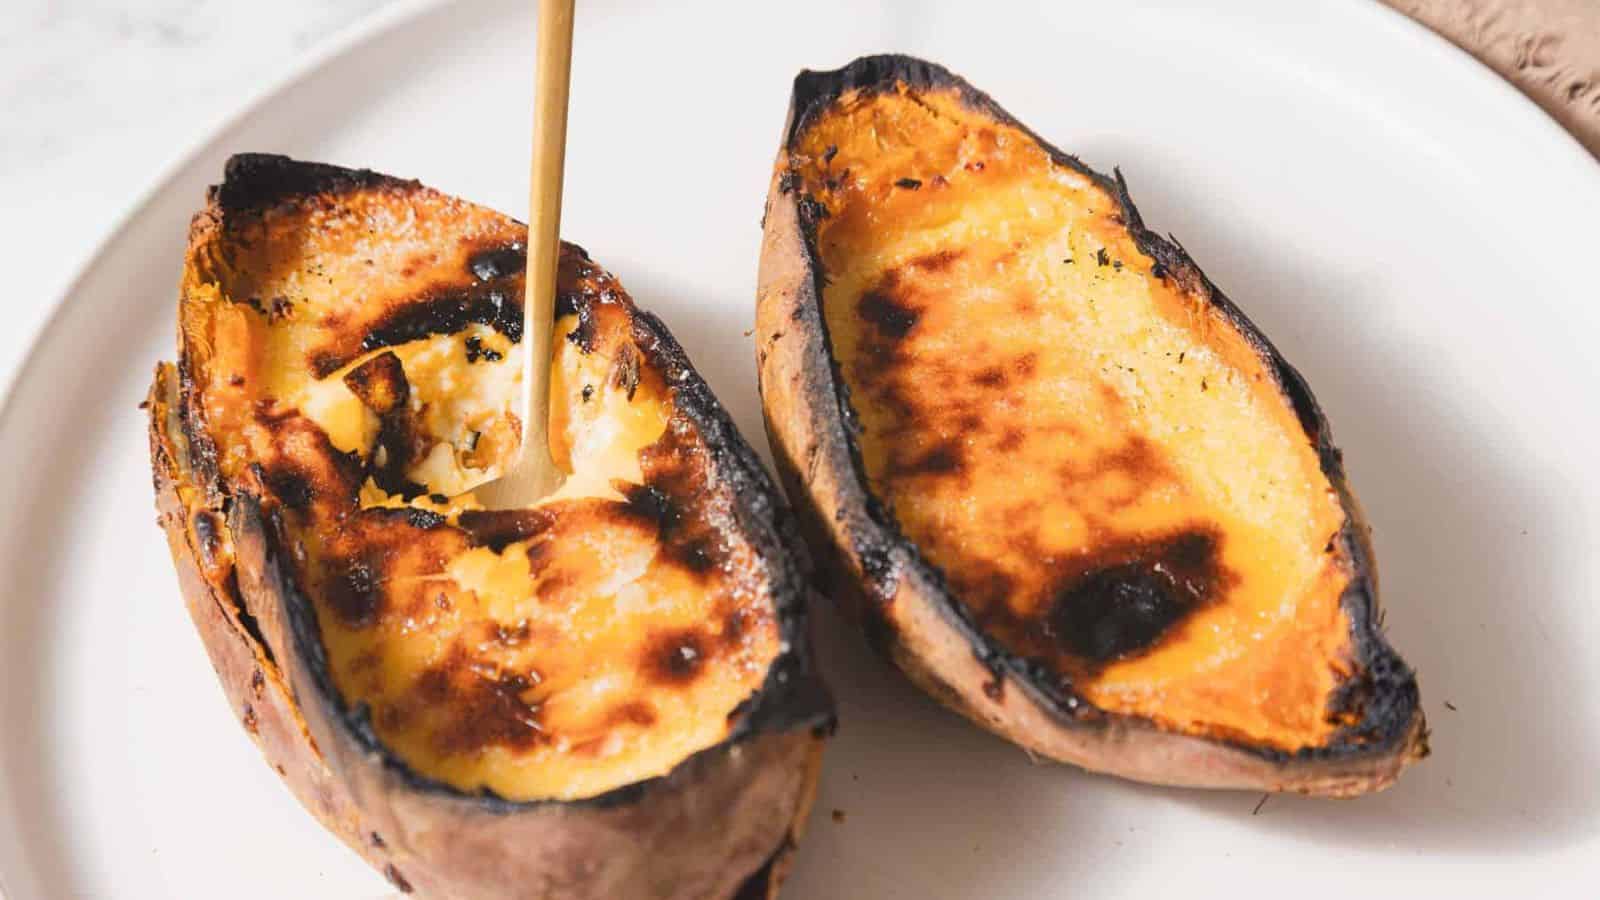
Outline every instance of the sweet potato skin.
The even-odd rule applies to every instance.
[[[260,750],[305,808],[402,891],[440,897],[674,897],[733,896],[750,876],[768,879],[768,862],[780,872],[805,823],[821,757],[822,736],[808,731],[764,735],[732,748],[715,748],[619,804],[511,804],[420,787],[343,734],[327,710],[304,711],[293,698],[318,695],[303,664],[280,669],[276,660],[296,660],[282,612],[290,592],[270,560],[266,528],[255,503],[237,503],[227,526],[237,539],[237,595],[207,579],[179,488],[170,442],[152,415],[152,439],[159,519],[170,545],[184,600],[229,703]],[[261,645],[240,620],[243,608],[260,610]],[[155,392],[170,374],[158,373]],[[152,409],[165,409],[152,392]]]
[[[404,893],[453,898],[775,897],[815,791],[823,745],[832,725],[832,703],[810,663],[803,606],[806,562],[788,515],[750,451],[658,319],[635,310],[635,322],[678,385],[675,396],[712,448],[719,475],[731,479],[741,495],[740,522],[775,562],[775,602],[796,652],[774,663],[758,699],[731,738],[684,759],[669,773],[584,800],[513,802],[490,795],[468,795],[412,773],[377,742],[359,711],[348,710],[331,687],[310,599],[301,594],[288,561],[290,547],[275,511],[247,491],[224,487],[204,446],[191,443],[183,367],[161,364],[148,398],[150,446],[159,523],[166,535],[187,607],[230,705],[265,757],[308,811]],[[270,182],[286,190],[317,192],[356,189],[380,176],[269,158],[247,158],[246,166],[290,169]],[[277,202],[282,193],[239,195],[226,202]]]
[[[967,718],[1034,753],[1097,771],[1160,784],[1347,796],[1387,787],[1408,764],[1426,755],[1426,731],[1413,674],[1385,643],[1378,628],[1376,578],[1368,527],[1348,484],[1327,423],[1303,379],[1177,245],[1145,229],[1121,179],[1102,176],[1038,138],[970,85],[936,65],[904,56],[865,57],[840,70],[799,75],[767,199],[757,299],[757,357],[767,430],[782,481],[798,512],[827,590],[916,684]],[[1024,132],[1047,150],[1055,162],[1093,179],[1119,202],[1123,219],[1139,247],[1189,290],[1223,313],[1267,364],[1297,415],[1348,517],[1338,539],[1361,575],[1340,601],[1352,624],[1352,644],[1364,669],[1363,688],[1376,697],[1362,726],[1378,737],[1360,745],[1320,747],[1291,753],[1165,731],[1140,718],[1097,710],[1079,696],[1051,687],[1029,661],[1012,656],[976,628],[969,612],[950,592],[942,576],[901,533],[892,515],[866,485],[849,393],[834,359],[820,308],[824,274],[814,240],[817,213],[796,188],[787,156],[805,122],[846,91],[888,89],[898,83],[914,89],[955,89],[969,108]]]
[[[176,395],[176,370],[166,363],[158,366],[146,403],[149,410],[149,434],[158,520],[168,542],[183,599],[228,702],[269,765],[284,779],[294,796],[327,828],[380,871],[391,862],[383,852],[383,840],[362,832],[362,822],[346,787],[338,781],[312,742],[289,687],[267,646],[243,624],[244,607],[231,560],[215,560],[195,522],[226,523],[209,507],[191,509],[180,496],[180,485],[197,491],[171,401]]]

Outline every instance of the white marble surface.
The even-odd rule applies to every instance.
[[[0,4],[0,258],[8,275],[0,303],[0,373],[10,374],[38,323],[102,238],[163,169],[251,95],[292,67],[299,56],[390,0],[273,0],[267,4],[236,0],[3,0]]]

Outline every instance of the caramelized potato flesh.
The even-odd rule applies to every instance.
[[[697,425],[676,406],[661,356],[622,288],[575,247],[563,248],[551,395],[552,452],[567,477],[560,492],[525,510],[484,510],[471,490],[501,473],[517,452],[524,227],[511,220],[408,183],[379,180],[273,205],[256,215],[196,219],[180,315],[192,422],[224,482],[275,509],[297,582],[314,607],[332,684],[349,708],[364,708],[376,737],[412,771],[471,795],[485,790],[508,800],[580,799],[665,774],[685,759],[728,738],[742,703],[759,691],[781,643],[762,564],[734,520],[732,490],[714,482],[710,453]]]
[[[1143,717],[1166,729],[1291,752],[1324,745],[1356,716],[1336,701],[1337,687],[1353,673],[1350,621],[1340,599],[1357,574],[1335,539],[1347,525],[1341,498],[1262,351],[1191,281],[1140,251],[1108,186],[1066,166],[1019,127],[975,110],[955,88],[911,89],[851,89],[800,125],[788,159],[785,189],[797,191],[825,279],[821,302],[832,351],[860,424],[859,449],[868,482],[911,542],[939,569],[981,629],[1019,657],[1036,659],[1071,689],[1104,711]]]

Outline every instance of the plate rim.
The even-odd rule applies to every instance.
[[[460,4],[463,0],[393,0],[330,34],[245,90],[237,102],[226,105],[226,111],[191,132],[192,136],[129,195],[121,210],[85,250],[61,288],[47,300],[44,314],[30,327],[16,354],[0,370],[0,440],[15,424],[16,397],[25,376],[37,367],[43,345],[54,336],[72,303],[80,301],[84,282],[116,243],[126,237],[160,195],[230,134],[271,102],[339,58],[358,51],[384,35],[433,10]],[[1508,80],[1460,46],[1389,6],[1372,0],[1363,4],[1325,3],[1319,8],[1337,9],[1339,15],[1353,18],[1355,26],[1383,29],[1416,47],[1419,65],[1447,67],[1460,78],[1463,93],[1493,104],[1487,117],[1505,123],[1505,130],[1523,136],[1526,157],[1559,168],[1557,178],[1575,177],[1600,194],[1600,163],[1571,133]],[[10,876],[0,869],[0,898],[12,897]]]

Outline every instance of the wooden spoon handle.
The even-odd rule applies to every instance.
[[[495,483],[485,486],[481,497],[487,504],[500,508],[530,505],[555,490],[561,476],[551,457],[548,431],[551,355],[559,248],[559,235],[575,0],[539,0],[533,138],[530,172],[530,202],[522,345],[524,367],[523,372],[522,439],[519,460]]]
[[[548,376],[559,248],[559,231],[562,197],[575,0],[540,0],[537,48],[533,146],[530,173],[530,209],[524,333],[529,355],[527,372],[536,374],[527,380],[540,409],[547,413]]]

